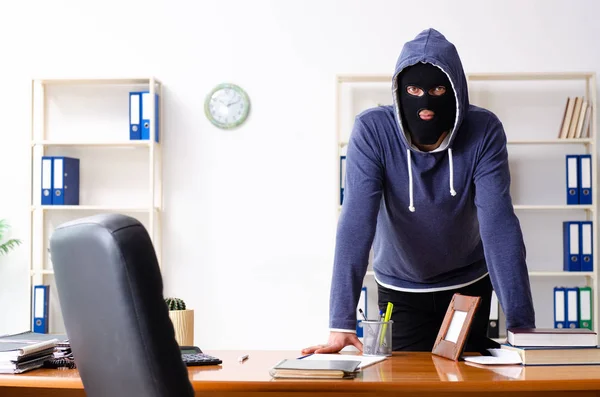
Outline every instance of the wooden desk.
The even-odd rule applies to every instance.
[[[502,395],[510,391],[512,395],[530,396],[535,395],[543,396],[600,395],[600,366],[576,366],[532,367],[510,366],[491,368],[478,367],[462,362],[457,363],[425,353],[394,353],[394,356],[385,361],[366,368],[355,380],[276,380],[271,378],[268,369],[283,358],[293,358],[300,354],[296,351],[206,351],[224,360],[222,366],[212,367],[193,367],[188,370],[198,396],[250,397],[275,396],[313,397],[323,395],[339,397],[390,396],[403,396],[456,395],[467,396],[485,394]],[[40,369],[17,375],[0,375],[0,397],[22,396],[35,397],[64,396],[68,397],[85,396],[77,370],[56,370]],[[242,364],[237,362],[237,357],[248,352],[251,357]]]

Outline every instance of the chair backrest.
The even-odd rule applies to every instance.
[[[177,396],[182,397],[193,396],[194,392],[176,340],[174,330],[163,295],[163,282],[152,242],[144,226],[136,219],[118,214],[103,214],[80,219],[60,225],[51,236],[50,249],[59,300],[66,330],[87,397],[109,396],[114,397],[136,396],[153,397]]]

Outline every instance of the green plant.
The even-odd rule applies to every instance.
[[[186,305],[184,301],[182,299],[178,298],[165,298],[165,301],[170,311],[177,310],[186,310]]]
[[[5,219],[0,219],[0,255],[5,255],[7,254],[21,244],[21,240],[17,239],[10,239],[3,243],[2,242],[4,235],[10,227]]]

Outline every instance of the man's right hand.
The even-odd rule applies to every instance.
[[[328,345],[318,345],[305,348],[302,351],[303,354],[311,354],[315,353],[317,354],[336,353],[340,351],[347,346],[353,346],[357,348],[361,353],[363,349],[363,345],[358,338],[355,333],[345,332],[336,332],[332,331],[329,336]]]

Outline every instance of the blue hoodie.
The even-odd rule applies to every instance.
[[[519,221],[514,212],[510,191],[510,177],[505,134],[501,122],[491,111],[469,104],[466,78],[456,47],[436,30],[428,29],[417,35],[415,39],[405,44],[398,59],[392,81],[393,106],[382,106],[364,111],[356,117],[347,150],[344,200],[338,224],[330,301],[330,329],[354,331],[356,327],[356,308],[367,267],[370,248],[374,251],[373,268],[377,282],[388,287],[405,291],[424,292],[443,290],[467,285],[488,274],[506,316],[508,327],[535,327],[535,319],[526,261],[526,253]],[[398,74],[405,68],[418,62],[429,62],[442,69],[448,76],[456,95],[457,109],[455,126],[438,149],[424,153],[411,144],[410,135],[402,130],[396,84]]]

